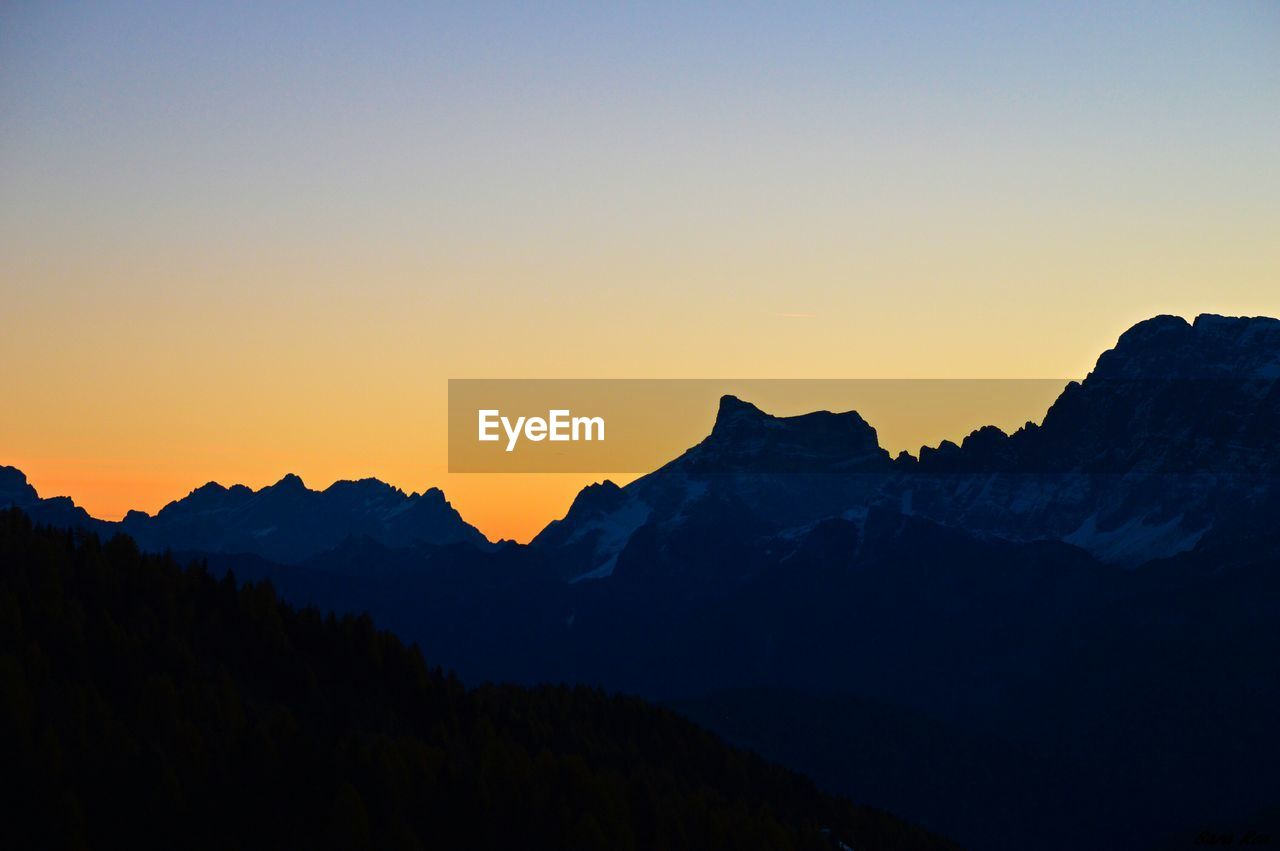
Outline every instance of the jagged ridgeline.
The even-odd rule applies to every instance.
[[[974,848],[997,851],[1149,848],[1169,836],[1270,824],[1280,785],[1280,332],[1278,319],[1205,316],[1152,318],[1127,330],[1082,381],[1069,383],[1040,420],[1007,434],[994,427],[896,459],[880,446],[872,421],[853,411],[777,417],[733,396],[724,397],[710,435],[654,471],[626,484],[592,484],[528,545],[488,542],[434,489],[416,495],[373,480],[341,482],[316,492],[291,475],[261,490],[208,484],[150,516],[136,511],[118,523],[94,519],[65,496],[43,500],[19,469],[0,467],[0,506],[15,505],[41,524],[131,536],[142,550],[201,560],[213,576],[271,580],[283,599],[340,613],[366,613],[467,682],[589,683],[671,705],[732,742],[813,778],[827,791],[882,808]],[[649,789],[654,770],[667,770],[674,808],[703,785],[725,794],[674,732],[672,744],[641,747],[635,764],[616,761],[626,789]],[[710,847],[709,840],[643,809],[628,791],[620,823],[647,826],[634,847]],[[459,791],[480,787],[494,806],[446,806],[445,814],[513,811],[465,748],[456,752]],[[148,644],[116,664],[134,680],[168,659]],[[602,747],[613,717],[603,710],[572,733]],[[389,822],[372,808],[393,805],[357,786],[370,826]],[[367,687],[344,667],[335,692],[347,701]],[[349,715],[368,719],[383,699],[376,688]],[[342,811],[328,787],[312,795],[325,813]],[[766,817],[805,836],[784,809]],[[68,677],[69,650],[49,670]],[[777,808],[780,799],[758,793],[749,800]],[[617,820],[575,803],[601,825]],[[535,765],[543,740],[522,746]],[[579,751],[592,771],[601,767],[588,747]],[[575,837],[520,825],[538,836]]]
[[[171,557],[141,554],[132,539],[37,527],[17,508],[0,512],[0,728],[9,786],[0,825],[4,847],[658,849],[941,849],[951,845],[888,815],[818,793],[808,781],[735,749],[674,714],[641,701],[582,687],[467,687],[364,617],[335,617],[283,605],[270,585],[217,581],[198,566],[183,570]]]

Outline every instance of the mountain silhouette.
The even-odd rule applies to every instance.
[[[890,466],[889,454],[879,446],[875,429],[853,411],[843,413],[817,412],[791,417],[775,417],[732,395],[722,397],[711,434],[702,442],[685,453],[674,465],[685,471],[699,473],[743,471],[791,473],[818,472],[885,472]]]
[[[21,470],[11,466],[0,465],[0,508],[15,507],[22,509],[40,523],[57,527],[109,532],[113,524],[93,518],[82,508],[76,505],[70,497],[64,496],[42,499]]]
[[[488,545],[436,492],[412,497],[368,479],[317,493],[290,478],[262,491],[208,485],[150,517],[131,515],[121,524],[147,549],[170,548],[203,558],[214,574],[272,580],[287,599],[343,612],[368,612],[472,681],[587,682],[687,706],[702,722],[868,803],[893,809],[979,849],[1156,847],[1169,837],[1275,810],[1280,789],[1280,531],[1280,320],[1203,315],[1194,320],[1157,316],[1126,331],[1083,381],[1068,385],[1039,422],[1006,434],[995,427],[893,459],[878,445],[874,428],[855,412],[775,417],[736,397],[723,397],[710,435],[676,459],[623,487],[607,481],[588,487],[528,545]],[[45,522],[95,527],[70,501],[38,501],[20,473],[5,471],[0,496]],[[832,738],[833,706],[848,709],[850,725],[889,729],[901,746],[884,749],[857,728]],[[939,792],[929,777],[970,777],[969,787]],[[912,754],[910,769],[888,764],[893,753]],[[755,704],[725,711],[724,694]],[[1000,756],[984,767],[972,764],[984,749]],[[894,784],[876,784],[892,768]]]
[[[626,547],[619,530],[640,528],[637,517],[658,527],[688,515],[702,500],[735,499],[748,526],[761,520],[793,536],[821,517],[863,513],[872,506],[890,504],[949,526],[1012,540],[1058,539],[1081,547],[1104,560],[1132,565],[1190,550],[1220,517],[1257,513],[1280,466],[1280,320],[1200,316],[1193,325],[1173,316],[1145,321],[1124,334],[1083,382],[1069,384],[1038,425],[1030,424],[1009,436],[992,426],[977,430],[958,445],[947,442],[892,463],[875,441],[875,431],[855,413],[776,418],[732,397],[723,398],[712,435],[677,460],[624,488],[615,510],[586,517],[573,511],[533,542],[541,547],[570,538],[600,542],[586,558],[580,549],[568,555],[582,576],[603,576]]]
[[[388,547],[441,546],[464,543],[484,549],[491,545],[482,533],[463,520],[437,487],[411,495],[373,478],[336,482],[322,492],[308,489],[298,475],[288,474],[274,484],[255,491],[241,484],[225,487],[213,481],[164,506],[154,517],[140,511],[130,511],[118,525],[95,520],[65,497],[42,500],[20,471],[8,466],[0,469],[0,506],[20,507],[41,523],[86,529],[105,534],[118,530],[130,534],[145,550],[187,550],[250,554],[285,563],[295,563],[333,549],[351,538],[368,537]]]

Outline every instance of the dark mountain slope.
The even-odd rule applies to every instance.
[[[727,746],[685,720],[635,699],[568,687],[467,689],[363,617],[340,619],[282,605],[270,586],[217,582],[198,567],[183,571],[171,558],[142,555],[123,535],[104,544],[94,537],[36,527],[18,510],[0,512],[0,728],[10,785],[0,818],[4,847],[362,848],[625,849],[946,848],[948,844],[883,814],[818,794],[807,781]]]
[[[1143,838],[1133,818],[1135,800],[1131,789],[1120,788],[1106,773],[1048,758],[1031,748],[991,736],[977,735],[916,712],[849,694],[753,688],[720,692],[669,703],[680,712],[721,734],[729,741],[804,772],[824,788],[894,810],[907,807],[921,823],[960,839],[973,838],[974,847],[1021,848],[1034,847],[1040,851],[1067,851],[1099,845],[1099,822],[1114,826],[1105,844],[1142,849]]]

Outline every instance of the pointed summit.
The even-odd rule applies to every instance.
[[[616,509],[627,500],[622,488],[610,480],[606,479],[601,482],[591,484],[582,489],[575,498],[566,517],[575,518],[597,514],[603,514]]]
[[[297,475],[293,473],[288,473],[269,488],[275,490],[281,490],[298,491],[307,489],[302,479]]]

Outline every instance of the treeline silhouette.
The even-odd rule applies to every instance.
[[[426,665],[418,650],[375,628],[368,616],[340,618],[282,604],[269,583],[244,584],[212,578],[199,564],[183,569],[172,557],[142,554],[127,536],[103,542],[91,535],[34,526],[22,512],[0,511],[0,701],[8,791],[0,831],[4,847],[587,849],[737,849],[942,848],[949,844],[880,812],[820,794],[808,781],[724,743],[668,710],[587,687],[464,687],[454,675]]]

